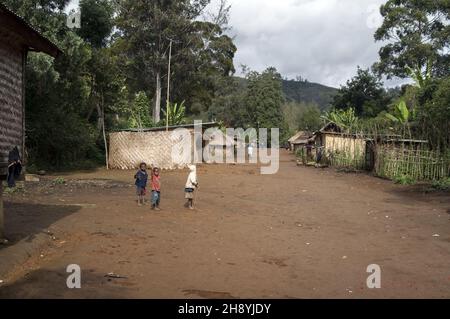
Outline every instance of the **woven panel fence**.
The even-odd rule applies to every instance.
[[[126,170],[138,168],[140,163],[144,162],[149,166],[156,166],[165,170],[181,169],[187,167],[189,160],[175,163],[172,157],[172,150],[179,141],[173,139],[171,131],[153,131],[149,132],[118,132],[110,134],[109,164],[111,169],[119,169]]]

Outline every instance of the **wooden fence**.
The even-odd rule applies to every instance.
[[[450,176],[450,158],[433,151],[417,149],[379,147],[378,146],[375,165],[375,175],[382,177],[392,179],[403,176],[407,176],[419,181],[420,180],[427,180],[431,181],[446,178]]]

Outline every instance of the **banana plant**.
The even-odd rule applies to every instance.
[[[162,111],[167,120],[167,125],[172,126],[183,124],[185,120],[186,109],[184,104],[184,100],[181,104],[176,103],[172,104],[168,102],[166,108],[167,109]]]
[[[433,64],[431,59],[429,59],[426,64],[426,68],[425,72],[422,72],[422,66],[421,68],[419,64],[417,67],[413,68],[409,66],[406,66],[408,72],[410,76],[414,81],[416,85],[420,88],[423,88],[432,78],[432,68]]]
[[[345,110],[339,110],[335,109],[329,112],[325,113],[321,118],[329,122],[332,122],[343,128],[348,132],[349,132],[356,127],[359,121],[359,119],[356,115],[355,109],[353,108],[349,108]]]
[[[408,124],[410,120],[410,112],[404,100],[402,100],[397,104],[396,104],[392,113],[387,113],[386,116],[388,119],[395,123],[400,123],[398,124],[404,125]]]

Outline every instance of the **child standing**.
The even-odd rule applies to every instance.
[[[160,206],[161,190],[160,173],[159,168],[155,167],[152,171],[151,185],[152,191],[151,197],[152,209],[155,210],[160,211],[159,204]]]
[[[187,200],[186,207],[187,207],[192,210],[194,209],[194,193],[196,188],[198,188],[197,176],[196,171],[196,167],[195,165],[191,165],[189,166],[190,172],[188,176],[185,188],[185,197]]]
[[[145,200],[146,190],[148,178],[147,167],[146,163],[141,163],[139,167],[140,167],[139,171],[134,176],[135,180],[136,190],[138,198],[138,206],[141,206],[145,204]]]

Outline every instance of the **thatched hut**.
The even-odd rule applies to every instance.
[[[314,134],[315,144],[317,152],[317,157],[318,161],[324,162],[329,165],[334,166],[349,166],[361,169],[365,167],[366,146],[367,140],[366,136],[351,133],[347,133],[338,125],[336,123],[330,122]]]
[[[298,137],[290,142],[292,152],[296,152],[300,149],[306,148],[309,150],[313,149],[312,148],[308,146],[313,146],[314,142],[314,139],[312,138],[312,134],[308,132],[299,132],[302,134],[298,135],[295,135]]]
[[[304,140],[305,138],[305,136],[309,135],[308,138],[311,137],[309,136],[311,135],[306,132],[302,131],[298,131],[297,133],[290,138],[288,139],[289,149],[294,152],[295,150],[295,146],[294,148],[295,143],[301,140]]]
[[[49,40],[43,36],[34,28],[0,2],[0,112],[0,238],[3,237],[3,207],[1,195],[2,193],[2,181],[6,179],[8,164],[9,153],[15,148],[17,148],[22,158],[24,153],[25,128],[25,68],[28,51],[43,52],[55,57],[60,53],[58,47]]]

